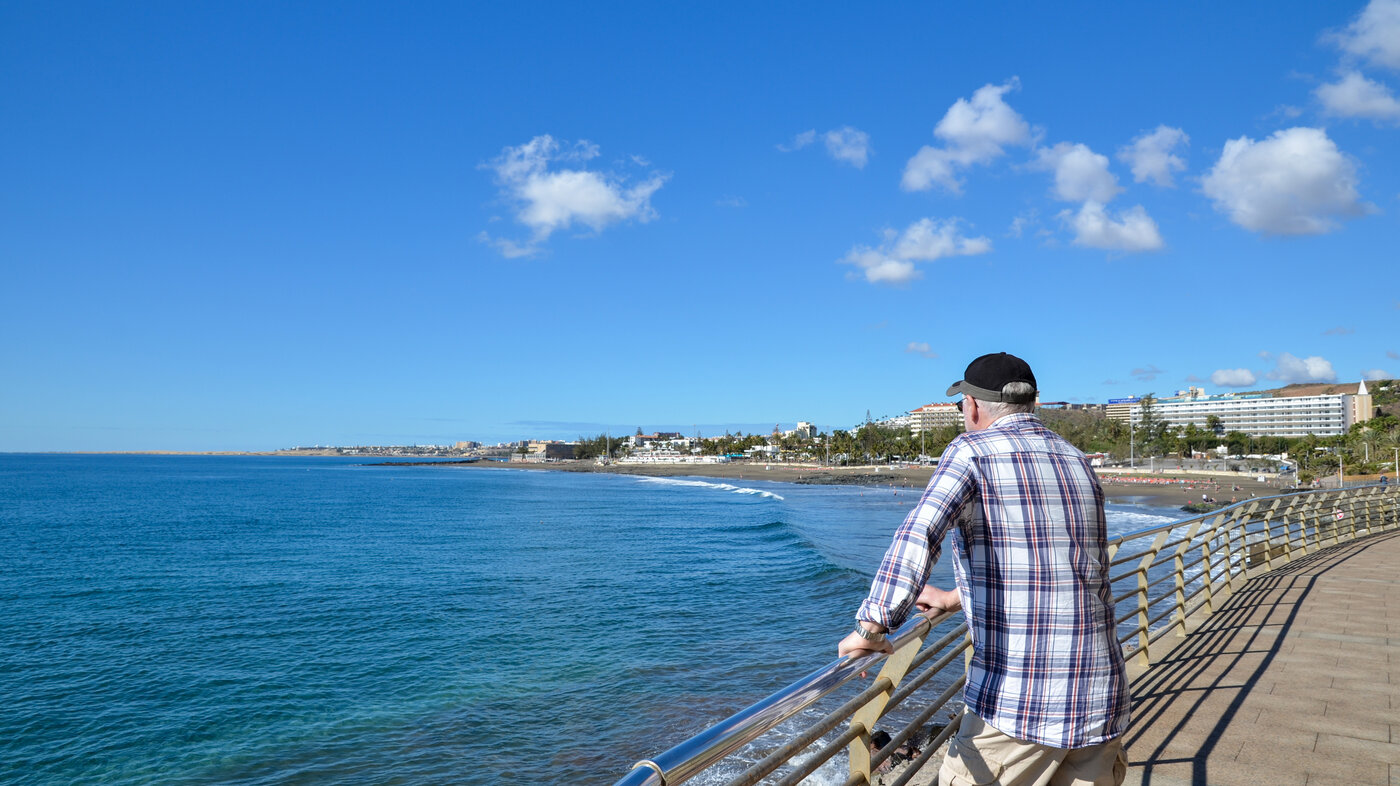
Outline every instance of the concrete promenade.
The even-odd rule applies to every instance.
[[[1125,783],[1165,786],[1355,786],[1370,784],[1400,786],[1400,533],[1391,532],[1321,551],[1244,584],[1217,611],[1134,682],[1134,721],[1125,739],[1130,767]]]

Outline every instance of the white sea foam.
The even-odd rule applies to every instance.
[[[1137,510],[1110,505],[1107,510],[1108,528],[1111,536],[1181,520],[1190,517],[1184,513],[1174,514],[1153,510]]]
[[[752,495],[783,501],[783,496],[767,491],[754,488],[736,486],[728,483],[661,477],[637,477],[638,481],[666,485],[700,487],[711,488],[734,493]]]

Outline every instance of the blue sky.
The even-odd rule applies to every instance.
[[[6,4],[0,8],[0,369],[0,450],[270,449],[289,445],[485,441],[671,428],[708,433],[808,420],[828,429],[934,402],[973,356],[1005,349],[1031,361],[1046,400],[1092,401],[1201,384],[1211,392],[1400,376],[1400,294],[1395,271],[1400,178],[1400,0],[1364,3],[986,4],[495,4]]]

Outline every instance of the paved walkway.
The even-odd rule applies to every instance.
[[[1400,786],[1400,533],[1387,533],[1311,555],[1248,583],[1186,639],[1134,683],[1134,721],[1125,739],[1130,766],[1126,784],[1160,786]]]

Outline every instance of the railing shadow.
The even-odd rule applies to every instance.
[[[1155,767],[1191,764],[1191,784],[1210,784],[1209,759],[1242,706],[1264,677],[1298,618],[1299,611],[1320,578],[1378,543],[1400,536],[1391,531],[1329,548],[1303,557],[1249,581],[1177,647],[1160,660],[1133,684],[1133,723],[1124,739],[1131,766],[1140,768],[1142,785],[1151,784]],[[1199,712],[1212,696],[1225,689],[1236,691],[1234,697],[1224,709]],[[1249,658],[1259,660],[1242,682],[1237,667]],[[1195,751],[1190,757],[1172,756],[1168,750],[1185,746]],[[1159,741],[1148,751],[1134,744],[1150,735]],[[1200,724],[1202,717],[1214,722],[1202,732]],[[1158,724],[1174,721],[1175,725],[1164,732]]]

